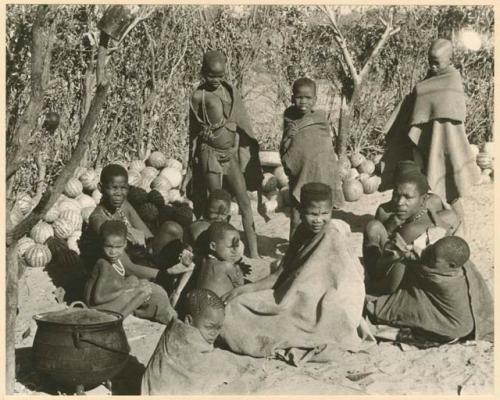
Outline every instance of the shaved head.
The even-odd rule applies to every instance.
[[[429,51],[428,55],[429,67],[433,73],[437,73],[450,65],[453,50],[452,43],[448,40],[440,38],[432,42]]]
[[[203,57],[202,67],[202,71],[205,72],[216,70],[225,69],[226,57],[222,52],[214,50],[206,52]]]

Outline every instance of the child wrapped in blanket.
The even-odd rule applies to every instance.
[[[175,319],[167,327],[161,337],[143,375],[141,395],[207,394],[219,385],[228,382],[248,368],[248,361],[229,352],[218,349],[214,349],[213,345],[221,330],[225,317],[225,307],[221,299],[212,291],[205,289],[194,289],[186,295],[186,314],[184,320]]]
[[[408,328],[421,339],[440,343],[444,343],[464,338],[472,338],[493,341],[493,304],[491,295],[482,277],[472,262],[469,261],[470,253],[468,244],[462,238],[449,236],[440,239],[423,250],[420,261],[406,276],[400,288],[392,294],[381,296],[368,302],[366,306],[366,314],[372,323],[401,328]],[[397,337],[398,329],[394,329],[393,334]]]
[[[159,286],[144,279],[140,279],[130,274],[132,262],[124,253],[127,242],[127,227],[124,222],[116,220],[110,220],[102,223],[100,230],[100,236],[102,243],[102,255],[97,261],[85,286],[85,301],[89,307],[119,312],[125,317],[133,313],[138,317],[153,320],[167,325],[172,318],[176,318],[176,313],[171,306],[166,292]]]

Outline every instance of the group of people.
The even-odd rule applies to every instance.
[[[350,240],[350,228],[345,222],[332,218],[332,213],[343,201],[338,163],[326,114],[316,109],[316,85],[311,79],[301,78],[293,83],[292,105],[284,112],[284,131],[279,153],[288,178],[291,201],[290,244],[283,258],[267,277],[250,283],[247,265],[242,261],[245,248],[238,231],[230,222],[230,203],[236,197],[242,217],[247,254],[251,259],[259,256],[251,203],[247,191],[261,189],[263,175],[258,156],[259,147],[238,91],[224,79],[227,60],[220,51],[207,51],[202,64],[203,81],[190,100],[189,170],[183,186],[192,201],[193,211],[185,205],[172,205],[167,219],[152,233],[127,200],[127,170],[113,163],[102,170],[99,187],[104,197],[89,219],[81,240],[81,254],[91,274],[85,289],[85,299],[89,306],[154,320],[167,326],[147,367],[142,384],[143,394],[180,393],[172,376],[185,383],[189,374],[215,374],[213,361],[234,353],[258,357],[279,357],[295,365],[309,360],[322,361],[333,359],[338,351],[360,349],[373,344],[382,326],[391,326],[396,332],[408,328],[416,335],[441,344],[471,338],[492,340],[492,299],[484,280],[470,260],[470,250],[466,241],[457,235],[464,223],[460,199],[472,182],[472,164],[463,127],[465,112],[460,76],[451,65],[451,42],[438,38],[429,51],[430,74],[397,109],[389,124],[384,182],[393,189],[392,199],[378,207],[374,219],[365,226],[363,245],[363,265],[355,255]],[[258,210],[262,212],[262,199],[259,191]]]

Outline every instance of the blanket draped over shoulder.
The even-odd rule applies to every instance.
[[[284,114],[284,131],[280,149],[282,163],[290,181],[290,192],[296,201],[300,202],[300,189],[307,182],[318,182],[323,183],[331,187],[334,198],[334,204],[341,205],[342,199],[338,163],[337,157],[334,151],[330,129],[325,112],[317,110],[313,111],[305,116],[299,116],[293,107],[289,107]]]
[[[302,238],[306,235],[304,226],[299,226],[292,240],[282,263],[283,270],[273,289],[244,294],[232,300],[226,307],[226,318],[221,335],[232,351],[256,357],[267,357],[279,355],[290,351],[301,350],[303,354],[314,354],[320,349],[327,351],[332,349],[351,350],[359,349],[362,344],[361,334],[372,340],[371,334],[363,329],[361,314],[365,293],[364,289],[363,270],[358,260],[349,250],[346,238],[350,233],[340,221],[331,220],[322,231],[305,243]],[[322,362],[329,358],[319,356]],[[299,361],[305,357],[299,355]]]
[[[373,318],[375,323],[401,327],[414,328],[449,338],[473,337],[479,340],[493,341],[493,303],[491,295],[484,281],[473,263],[468,261],[460,271],[440,272],[421,266],[421,271],[414,272],[404,285],[393,294],[378,297],[375,303]]]
[[[241,96],[235,87],[228,82],[222,80],[222,85],[226,88],[231,97],[232,102],[230,111],[225,120],[225,127],[232,131],[236,131],[239,136],[239,147],[236,152],[241,170],[243,172],[247,186],[247,190],[251,191],[260,190],[262,183],[263,175],[259,157],[259,145],[251,126],[250,119],[243,103]],[[187,189],[193,201],[196,215],[201,215],[202,209],[205,205],[206,197],[205,191],[198,189],[205,187],[204,183],[204,179],[196,160],[196,156],[201,145],[200,134],[203,130],[207,128],[206,123],[191,106],[190,111],[189,127],[190,155],[192,163],[192,174],[191,187]],[[200,85],[197,90],[201,89]]]
[[[215,348],[204,340],[199,331],[175,318],[165,329],[149,362],[142,380],[141,395],[150,395],[207,394],[218,386],[236,379],[251,367],[251,359],[239,356],[229,352]]]
[[[387,149],[382,160],[384,164],[381,189],[391,188],[394,171],[398,161],[408,159],[417,161],[426,175],[432,191],[444,199],[449,201],[467,194],[473,184],[477,182],[478,174],[475,168],[475,161],[465,133],[464,123],[466,115],[465,96],[459,71],[452,67],[448,67],[442,73],[427,78],[417,84],[411,94],[405,97],[395,110],[384,128],[387,138]]]

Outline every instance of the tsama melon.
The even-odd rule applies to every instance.
[[[132,170],[128,171],[128,184],[134,186],[138,186],[140,183],[142,179],[142,177],[139,171],[135,170]]]
[[[476,159],[478,166],[482,169],[488,169],[492,168],[493,164],[492,160],[491,155],[485,152],[480,152],[482,153],[479,153]]]
[[[73,176],[74,178],[79,179],[81,175],[83,175],[87,170],[86,168],[79,166],[78,165],[73,174]]]
[[[17,255],[23,259],[24,255],[28,248],[29,248],[36,243],[35,242],[32,238],[26,236],[20,239],[19,239],[16,245]]]
[[[281,158],[279,152],[275,151],[260,151],[259,153],[259,157],[261,164],[261,165],[266,166],[273,167],[277,167],[281,165]]]
[[[82,209],[92,207],[96,208],[96,203],[92,197],[88,195],[81,193],[76,199],[80,205],[81,210]]]
[[[353,168],[356,168],[361,165],[362,162],[365,161],[365,157],[362,154],[358,153],[353,153],[350,158],[351,164]]]
[[[475,144],[470,144],[469,147],[474,158],[476,158],[480,152],[479,146]]]
[[[147,192],[149,192],[151,189],[151,185],[155,177],[151,176],[143,176],[140,184],[139,187]]]
[[[351,202],[356,201],[360,198],[363,193],[363,186],[361,182],[355,179],[350,179],[352,180],[348,180],[344,181],[343,186],[343,190],[344,196],[346,200]]]
[[[45,222],[51,223],[55,221],[59,216],[60,212],[56,205],[55,204],[52,208],[47,211],[43,218]]]
[[[180,202],[181,202],[184,200],[179,190],[175,189],[171,189],[169,192],[169,203]]]
[[[181,184],[183,179],[182,174],[179,170],[173,168],[167,167],[168,168],[164,168],[161,172],[160,175],[168,180],[173,188],[178,188]]]
[[[357,178],[362,184],[365,181],[369,178],[370,178],[370,175],[369,175],[365,173],[361,173]]]
[[[153,167],[157,169],[161,169],[165,167],[167,160],[165,156],[162,152],[158,151],[154,151],[156,152],[152,152],[148,159],[147,158],[146,164]]]
[[[28,248],[24,254],[24,258],[29,266],[36,268],[43,268],[51,261],[52,257],[51,253],[48,247],[42,244],[35,244]]]
[[[140,173],[146,166],[145,162],[141,160],[132,160],[130,163],[129,168],[129,172],[131,171],[135,171]]]
[[[99,204],[102,198],[102,194],[98,189],[94,189],[96,190],[92,191],[91,197],[92,197],[96,204]]]
[[[33,200],[29,195],[25,193],[22,193],[18,195],[16,199],[15,206],[16,207],[20,210],[23,215],[26,215],[31,209],[33,205]]]
[[[62,219],[65,220],[71,224],[73,228],[73,231],[81,229],[82,224],[83,220],[82,219],[81,211],[69,210],[65,210],[60,213],[58,220]]]
[[[83,186],[79,179],[74,178],[70,178],[66,184],[64,190],[64,194],[68,196],[70,198],[75,198],[82,193],[83,189]]]
[[[280,188],[288,186],[289,182],[288,176],[285,173],[283,166],[279,166],[274,169],[273,173],[276,178],[278,182],[278,187]]]
[[[494,155],[494,142],[485,142],[483,145],[483,152],[490,154],[490,155],[493,159]]]
[[[172,185],[168,179],[161,175],[158,175],[151,183],[151,189],[162,190],[167,191],[171,189],[172,189]]]
[[[99,175],[97,175],[96,171],[92,169],[88,169],[87,171],[82,174],[79,178],[79,179],[82,184],[83,188],[86,192],[90,193],[97,189],[97,185],[99,181]]]
[[[43,244],[45,243],[47,239],[54,235],[54,231],[52,226],[48,223],[43,221],[39,221],[31,230],[30,232],[30,236],[36,243]]]
[[[53,227],[55,236],[61,239],[66,239],[71,236],[75,229],[72,223],[64,219],[59,218],[59,219],[54,222],[52,226]]]
[[[173,158],[169,158],[166,163],[165,167],[168,168],[172,168],[182,172],[183,168],[183,166],[181,162]]]
[[[154,179],[159,173],[159,171],[155,168],[151,166],[147,166],[141,171],[141,175],[144,179],[144,177],[148,177]]]
[[[375,164],[370,160],[364,160],[358,167],[358,171],[361,173],[365,173],[369,175],[373,174],[373,173],[375,170]]]
[[[359,174],[358,170],[355,168],[351,168],[348,173],[346,177],[347,180],[350,180],[358,178]]]
[[[381,178],[377,176],[372,176],[363,181],[362,180],[363,189],[365,194],[371,194],[376,192],[380,186]]]
[[[75,199],[66,199],[57,204],[57,206],[60,212],[61,213],[66,210],[70,210],[79,211],[81,210],[80,203]]]

